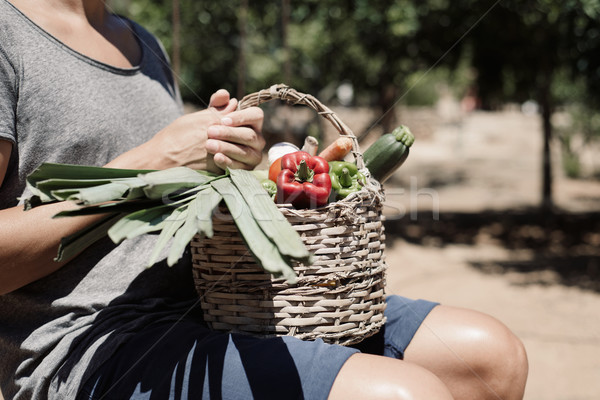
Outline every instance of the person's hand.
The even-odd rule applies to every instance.
[[[210,126],[207,131],[207,137],[206,148],[209,154],[213,155],[212,159],[208,157],[208,168],[212,170],[211,160],[214,166],[224,170],[228,167],[242,169],[252,169],[262,160],[262,151],[265,145],[265,141],[261,134],[264,115],[262,110],[257,107],[252,107],[238,111],[230,111],[234,103],[233,108],[237,107],[237,99],[229,99],[229,93],[224,90],[218,90],[211,98],[209,107],[226,115],[221,118],[220,123]]]
[[[237,110],[237,99],[231,99],[228,92],[222,89],[213,94],[207,109],[182,116],[156,134],[151,140],[140,146],[127,156],[128,160],[118,159],[106,165],[120,167],[123,161],[131,165],[132,157],[139,161],[133,161],[136,168],[144,168],[163,169],[178,166],[185,166],[219,173],[227,167],[246,169],[253,169],[261,160],[265,142],[261,132],[264,114],[260,108],[252,107],[242,110]]]

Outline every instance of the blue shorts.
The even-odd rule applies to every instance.
[[[351,355],[358,351],[400,358],[424,319],[437,303],[421,300],[412,300],[397,296],[388,296],[386,312],[387,322],[381,331],[356,345],[348,347],[326,344],[322,340],[302,341],[289,336],[262,339],[240,334],[224,334],[211,331],[199,323],[187,321],[151,325],[132,339],[129,346],[125,345],[87,381],[80,390],[79,399],[237,399],[326,399],[337,375],[342,366]]]

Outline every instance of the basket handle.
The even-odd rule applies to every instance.
[[[247,95],[239,101],[238,108],[243,109],[250,107],[259,105],[266,102],[277,99],[284,101],[291,105],[296,105],[298,104],[307,106],[311,108],[331,123],[341,136],[347,136],[352,139],[352,154],[359,169],[364,169],[364,162],[362,154],[359,149],[357,138],[348,126],[342,122],[336,114],[312,95],[300,93],[284,84],[275,84],[269,88]]]

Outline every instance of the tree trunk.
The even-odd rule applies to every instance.
[[[541,91],[540,102],[543,132],[543,136],[542,181],[542,202],[541,207],[543,212],[551,212],[553,208],[553,192],[552,187],[553,181],[552,172],[551,151],[552,129],[551,118],[553,111],[552,99],[551,98],[550,83],[551,79],[547,78],[544,81]]]
[[[282,27],[282,45],[284,53],[284,60],[283,71],[284,83],[291,86],[291,74],[292,76],[291,67],[291,54],[288,37],[288,30],[290,15],[290,0],[283,0],[282,3],[281,25]]]
[[[382,128],[384,134],[392,131],[397,126],[397,117],[395,112],[395,108],[398,97],[399,89],[395,85],[388,83],[392,80],[387,80],[383,79],[380,87],[379,88],[379,95],[377,99],[377,105],[380,111],[380,114],[375,116],[373,120],[368,123],[366,130],[357,136],[357,140],[360,142],[367,138],[374,127],[380,125]]]
[[[385,133],[390,132],[394,129],[397,121],[395,112],[395,108],[398,92],[397,88],[394,84],[386,83],[391,81],[386,81],[381,85],[379,100],[379,106],[382,114],[379,121]]]
[[[242,99],[246,93],[246,51],[245,53],[247,30],[248,6],[248,0],[242,0],[239,16],[239,30],[240,38],[238,60],[238,67],[237,98]]]
[[[172,33],[172,68],[175,80],[179,81],[180,73],[181,73],[180,68],[181,61],[180,58],[180,30],[181,26],[180,15],[180,9],[179,0],[172,0],[172,24],[173,28]]]
[[[292,85],[291,78],[291,54],[288,37],[288,30],[290,15],[290,0],[282,0],[281,7],[281,37],[284,56],[283,65],[283,83],[287,85]],[[290,106],[286,106],[282,108],[283,124],[283,134],[286,136],[291,135],[290,122],[289,124],[290,114]]]

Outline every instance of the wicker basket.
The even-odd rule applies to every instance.
[[[379,183],[369,178],[363,189],[342,200],[318,209],[295,209],[288,205],[277,205],[298,233],[307,247],[314,255],[314,263],[310,265],[297,264],[293,267],[298,276],[297,284],[289,284],[283,279],[275,279],[256,264],[225,207],[221,207],[218,217],[213,219],[214,236],[210,239],[197,236],[191,242],[194,278],[206,322],[214,330],[242,332],[259,336],[290,335],[307,340],[320,338],[326,342],[347,345],[359,342],[377,332],[384,323],[386,264],[384,258],[384,231],[382,219],[383,194]],[[353,139],[353,155],[358,166],[368,176],[356,138],[350,129],[330,110],[312,96],[299,93],[284,85],[276,85],[270,88],[247,96],[240,101],[240,108],[255,106],[274,99],[280,99],[288,103],[308,106],[332,123],[341,135],[347,135]]]

